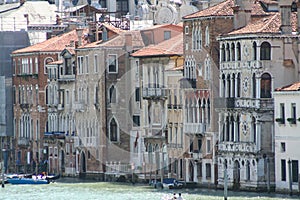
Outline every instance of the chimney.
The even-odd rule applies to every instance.
[[[77,28],[76,31],[78,38],[78,46],[81,46],[82,44],[82,39],[83,29]]]
[[[280,28],[282,32],[283,33],[287,34],[292,33],[291,18],[291,8],[293,0],[279,0],[278,4],[279,6],[281,18],[281,24]]]
[[[254,3],[254,1],[252,0],[235,0],[234,4],[235,4],[233,8],[232,7],[234,14],[234,29],[238,29],[244,27],[248,24],[251,19],[251,12],[252,6]]]
[[[131,33],[126,33],[125,36],[125,47],[127,51],[131,51],[132,49],[132,37]]]

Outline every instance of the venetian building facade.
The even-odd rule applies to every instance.
[[[272,13],[268,15],[263,15],[255,20],[253,16],[246,16],[246,24],[234,23],[239,29],[219,37],[220,47],[220,73],[219,77],[220,97],[218,101],[219,121],[219,135],[218,158],[219,180],[220,185],[224,185],[224,171],[228,176],[228,185],[235,189],[243,188],[254,189],[265,189],[270,190],[275,187],[274,156],[274,105],[272,91],[281,85],[285,85],[298,80],[298,60],[299,54],[292,49],[299,49],[297,42],[298,38],[296,27],[296,12],[291,13],[291,9],[292,1],[279,1],[280,12]],[[246,15],[250,12],[251,2],[245,2],[243,7]],[[240,11],[236,6],[235,9],[236,14]]]
[[[71,40],[76,41],[77,37],[75,30],[70,32],[59,36],[57,36],[43,42],[12,52],[13,66],[14,71],[13,80],[14,117],[15,155],[14,159],[16,164],[16,172],[37,172],[47,171],[48,147],[47,143],[44,143],[44,133],[47,132],[48,116],[47,82],[48,78],[47,73],[46,64],[58,60],[61,52],[65,47],[67,45],[69,45]]]
[[[300,115],[299,104],[300,100],[299,91],[300,82],[296,82],[291,84],[277,88],[273,94],[274,98],[274,107],[275,129],[275,167],[276,187],[276,191],[293,193],[299,192],[299,164],[300,156],[298,152],[294,150],[300,146],[300,139],[299,135],[300,131],[299,125],[300,121]]]
[[[78,127],[78,139],[82,142],[81,145],[77,146],[79,158],[80,172],[85,174],[94,173],[106,174],[105,178],[108,180],[117,172],[120,174],[130,172],[131,168],[131,149],[134,144],[130,142],[136,138],[137,131],[131,132],[133,125],[132,106],[132,96],[136,87],[132,78],[131,63],[129,57],[129,53],[144,46],[140,33],[136,31],[131,32],[120,32],[119,35],[107,41],[96,42],[78,49],[77,58],[78,56],[78,73],[76,81],[76,90],[78,93],[78,101],[82,101],[85,106],[82,111],[78,110],[76,113],[76,123]],[[96,124],[95,128],[89,126],[89,124]]]
[[[233,30],[233,19],[231,7],[233,6],[233,1],[224,1],[224,2],[184,17],[183,19],[184,39],[183,38],[185,63],[184,64],[184,78],[181,82],[181,88],[183,92],[183,128],[183,132],[189,139],[187,144],[188,148],[184,149],[185,153],[186,171],[186,180],[200,183],[206,185],[217,184],[216,149],[215,149],[218,139],[218,132],[217,117],[214,106],[214,97],[218,96],[218,83],[219,57],[218,53],[219,47],[216,37],[222,33],[226,33]]]
[[[74,137],[76,133],[74,112],[71,106],[74,104],[75,82],[75,75],[76,71],[75,62],[75,43],[71,41],[70,45],[63,50],[60,55],[61,60],[52,62],[46,65],[48,77],[48,83],[46,91],[48,110],[48,121],[44,137],[45,141],[48,145],[49,156],[48,159],[48,172],[51,173],[61,174],[67,176],[74,176],[76,172],[75,159]]]
[[[183,77],[183,61],[184,59],[183,56],[181,62],[176,64],[172,69],[166,70],[167,82],[167,86],[169,90],[167,105],[168,110],[167,111],[167,124],[168,128],[167,143],[167,151],[169,163],[168,172],[168,176],[175,178],[178,180],[185,180],[185,161],[183,152],[186,147],[188,137],[185,136],[183,132],[183,94],[180,88],[180,82]],[[183,37],[180,36],[182,41]]]
[[[155,26],[152,28],[140,31],[143,39],[148,46],[130,55],[139,62],[139,70],[138,74],[139,78],[139,86],[141,93],[140,110],[141,130],[140,135],[142,146],[141,152],[143,161],[143,169],[147,178],[161,178],[165,176],[169,173],[168,167],[170,158],[168,157],[167,136],[168,129],[167,118],[167,102],[168,94],[166,70],[173,68],[178,64],[175,58],[177,58],[180,54],[172,48],[178,48],[181,44],[180,34],[182,29],[182,26],[172,25],[165,25],[161,26]],[[174,58],[171,57],[174,53]]]

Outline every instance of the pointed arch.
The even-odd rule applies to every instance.
[[[119,127],[117,122],[115,118],[113,116],[109,122],[109,137],[110,141],[115,142],[119,141]]]

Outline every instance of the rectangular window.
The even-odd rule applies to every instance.
[[[296,103],[292,103],[291,106],[291,118],[295,120],[293,121],[296,122]]]
[[[298,160],[292,160],[292,181],[297,183],[298,181],[298,176],[299,172],[298,165]]]
[[[189,26],[185,26],[185,34],[188,34],[189,32]]]
[[[33,74],[33,62],[32,58],[29,58],[29,74]]]
[[[164,40],[167,40],[171,38],[171,31],[164,31]]]
[[[35,63],[34,61],[35,65],[35,72],[33,73],[38,74],[38,59],[39,58],[35,57]]]
[[[285,152],[286,150],[285,142],[281,142],[280,147],[281,149],[280,150],[281,152]]]
[[[97,73],[98,73],[98,55],[94,55],[94,72]]]
[[[281,181],[286,181],[286,161],[287,160],[283,159],[281,161]]]
[[[135,101],[138,102],[140,101],[140,89],[138,86],[135,90]]]
[[[82,74],[83,72],[83,57],[81,56],[80,55],[77,59],[78,64],[77,62],[78,66],[78,74]]]
[[[280,114],[281,122],[284,123],[285,123],[285,108],[284,103],[280,103]]]
[[[207,144],[206,142],[207,146],[207,153],[211,153],[211,140],[209,139],[207,139]]]
[[[117,62],[117,55],[108,55],[108,73],[117,73],[118,69]]]
[[[211,164],[210,163],[206,163],[206,178],[211,178]]]
[[[140,126],[140,116],[138,115],[133,115],[133,126],[136,127]]]
[[[200,137],[198,140],[198,151],[199,153],[203,151],[201,151],[202,145],[202,139]]]
[[[69,155],[70,151],[70,144],[68,143],[66,143],[66,154]]]
[[[17,68],[16,64],[17,64],[15,59],[13,59],[13,77],[16,73],[16,68]]]
[[[86,74],[90,73],[89,72],[89,59],[88,54],[86,57],[85,55],[85,59],[86,67],[85,65],[86,69]]]

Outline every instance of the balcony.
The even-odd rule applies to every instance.
[[[165,88],[143,88],[143,98],[146,99],[165,99],[167,98],[169,93],[169,89]]]
[[[25,138],[21,137],[23,138],[18,138],[18,142],[17,140],[19,146],[29,146],[30,140],[29,138]]]
[[[83,102],[76,102],[75,104],[74,102],[74,106],[73,104],[75,111],[79,112],[83,112],[85,110],[86,106],[87,105]]]
[[[20,108],[24,110],[25,109],[29,109],[29,105],[30,107],[29,103],[21,103],[20,106]]]
[[[215,108],[223,109],[226,108],[234,108],[235,106],[235,98],[215,98],[214,100],[214,104]]]
[[[57,106],[57,110],[64,110],[64,104],[58,104]]]
[[[215,98],[214,101],[215,108],[223,109],[227,108],[232,109],[236,108],[237,110],[238,108],[245,109],[273,109],[273,99],[269,98],[264,99],[254,98]]]
[[[60,75],[58,79],[58,81],[62,82],[66,82],[75,81],[75,74],[71,74],[73,75]]]
[[[197,152],[195,150],[192,154],[192,158],[195,160],[199,160],[203,158],[203,156],[201,152]]]
[[[132,166],[129,164],[118,162],[106,162],[106,174],[125,174],[132,173]]]
[[[257,152],[257,148],[255,143],[253,142],[221,142],[218,146],[218,150],[221,152],[233,152],[250,153],[255,153]]]
[[[206,131],[206,124],[204,123],[184,123],[183,129],[184,133],[191,134],[204,134]]]

